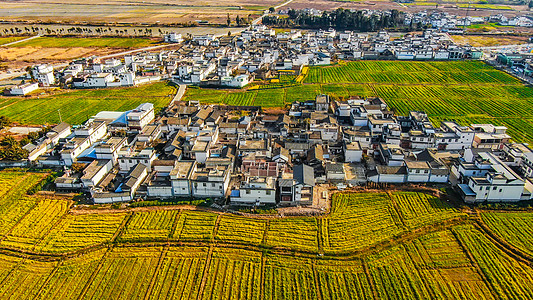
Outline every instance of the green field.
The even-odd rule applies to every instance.
[[[125,111],[134,108],[142,103],[148,102],[153,103],[156,111],[168,105],[176,93],[177,88],[165,82],[160,82],[152,84],[142,85],[138,87],[102,89],[94,90],[76,90],[49,96],[25,98],[23,97],[0,97],[0,115],[6,115],[14,121],[24,124],[55,124],[59,122],[59,118],[58,109],[60,111],[63,121],[72,124],[80,124],[85,121],[90,117],[101,111]]]
[[[101,211],[97,213],[71,209],[72,201],[25,194],[47,174],[8,170],[0,173],[0,299],[8,299],[233,299],[531,299],[533,295],[533,269],[527,255],[530,251],[533,232],[530,228],[531,212],[482,213],[483,219],[497,236],[516,247],[511,257],[503,244],[496,245],[484,230],[478,229],[477,220],[431,195],[419,192],[347,193],[334,193],[331,214],[319,217],[304,217],[255,219],[220,213],[180,209],[139,211]]]
[[[160,42],[147,38],[85,38],[53,37],[40,37],[15,44],[9,47],[39,47],[48,48],[52,47],[57,48],[88,47],[96,47],[101,48],[105,47],[112,48],[139,48],[157,45]],[[2,44],[2,40],[0,40],[0,44]]]
[[[0,45],[3,45],[9,43],[26,38],[27,37],[0,37]]]
[[[203,89],[188,89],[185,100],[199,100],[203,103],[225,103],[231,105],[261,105],[265,107],[283,106],[295,101],[313,100],[317,93],[325,93],[337,98],[378,96],[384,99],[397,114],[406,114],[411,110],[422,110],[427,112],[435,126],[439,126],[441,120],[453,120],[465,125],[484,122],[507,126],[508,132],[518,142],[533,142],[533,89],[514,77],[478,61],[456,61],[448,62],[430,61],[426,62],[386,61],[359,61],[355,62],[342,62],[335,66],[319,67],[311,67],[303,85],[292,82],[288,85],[274,84],[277,88],[270,86],[257,86],[246,91]]]
[[[310,68],[303,84],[295,82],[295,76],[283,75],[281,82],[268,85],[259,85],[253,84],[247,89],[241,90],[189,88],[182,100],[198,100],[202,103],[224,103],[230,105],[257,105],[265,107],[283,107],[295,101],[313,100],[318,93],[326,93],[337,99],[345,99],[351,96],[378,96],[384,99],[397,114],[406,114],[411,110],[422,110],[427,112],[436,127],[443,120],[453,120],[465,125],[476,123],[490,123],[507,126],[509,134],[518,142],[533,142],[533,90],[514,77],[478,61],[460,61],[450,62],[358,61],[356,62],[342,62],[334,66]],[[73,124],[79,124],[101,110],[124,110],[133,108],[143,102],[152,102],[157,109],[166,106],[177,90],[164,82],[139,87],[96,90],[81,90],[49,96],[42,96],[29,98],[11,97],[0,97],[0,115],[5,115],[22,124],[53,124],[59,121],[58,108],[64,120]]]

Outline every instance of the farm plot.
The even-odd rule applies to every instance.
[[[175,232],[171,238],[176,239],[182,241],[209,241],[212,239],[216,221],[218,216],[219,215],[211,213],[196,211],[182,211],[179,217]]]
[[[312,266],[312,260],[294,257],[289,257],[269,255],[266,260],[264,268],[264,284],[263,299],[317,299],[318,288],[316,284],[315,277]]]
[[[175,248],[171,247],[166,252],[160,267],[156,275],[154,285],[148,299],[197,299],[200,289],[208,250],[205,248],[197,247],[193,248],[183,247]],[[211,275],[216,277],[216,274]]]
[[[178,210],[161,210],[163,211],[144,212],[134,213],[132,217],[124,229],[122,234],[118,239],[122,241],[158,241],[167,240],[171,234],[171,231],[180,211]]]
[[[258,90],[257,94],[253,103],[253,105],[257,106],[268,107],[283,107],[285,104],[285,89],[277,88],[279,89],[268,89]]]
[[[143,298],[147,293],[150,281],[155,274],[158,262],[162,249],[158,248],[142,247],[144,248],[114,248],[105,258],[102,266],[94,276],[85,294],[80,297],[82,299],[116,299],[120,298],[137,299]]]
[[[70,206],[69,202],[65,200],[45,199],[41,199],[36,205],[10,232],[0,244],[0,245],[11,248],[19,248],[28,250],[32,250],[49,232],[64,215],[68,210]]]
[[[458,211],[436,197],[422,193],[408,192],[399,192],[395,193],[392,193],[392,198],[399,209],[399,213],[402,218],[403,223],[407,226],[408,229],[412,229],[439,222],[448,219],[454,218],[463,215]]]
[[[316,272],[320,289],[323,299],[372,299],[373,297],[372,289],[368,280],[361,262],[359,261],[348,261],[320,260],[316,260]]]
[[[27,37],[0,37],[0,45],[2,45],[17,41],[23,39]]]
[[[41,287],[55,267],[57,266],[58,262],[45,262],[29,260],[23,260],[20,264],[16,265],[2,282],[0,289],[0,299],[35,299]]]
[[[355,62],[342,62],[335,66],[325,67],[312,67],[305,81],[307,83],[386,83],[409,84],[434,83],[462,84],[491,83],[496,82],[502,84],[519,84],[519,80],[503,72],[494,69],[481,62],[476,61],[462,62],[439,62],[435,61],[429,62],[381,61],[357,61]]]
[[[30,210],[36,206],[38,201],[35,198],[25,195],[28,189],[32,187],[45,177],[46,174],[36,173],[32,173],[26,176],[22,176],[18,181],[16,177],[11,180],[16,180],[17,184],[16,187],[12,187],[4,196],[0,198],[0,236],[6,235]]]
[[[333,195],[332,210],[331,215],[324,220],[322,228],[322,238],[324,245],[324,251],[332,253],[338,252],[351,251],[369,246],[382,241],[388,239],[403,230],[397,225],[401,223],[394,209],[391,201],[385,193],[341,193]]]
[[[278,219],[269,221],[265,239],[267,246],[284,248],[314,252],[314,253],[318,252],[318,233],[317,218],[291,218],[289,219]]]
[[[42,36],[37,38],[15,44],[8,47],[39,47],[46,48],[50,47],[54,48],[57,47],[61,48],[84,47],[115,48],[125,48],[146,47],[156,45],[157,41],[146,38],[87,38],[51,37],[46,37]]]
[[[96,245],[107,242],[109,242],[120,226],[126,216],[126,213],[115,213],[111,214],[96,214],[68,215],[63,218],[51,231],[49,235],[44,238],[40,244],[36,247],[36,251],[56,253],[69,252]]]
[[[44,286],[36,299],[79,299],[82,295],[83,290],[87,283],[91,281],[92,275],[96,270],[104,254],[107,249],[93,252],[71,259],[62,262],[59,266],[56,272],[52,273],[46,285]]]
[[[229,93],[225,99],[224,98],[224,103],[228,105],[241,106],[252,106],[254,102],[254,100],[258,92],[250,91],[246,92],[241,92]]]
[[[207,270],[208,278],[203,292],[202,299],[260,299],[261,281],[261,252],[257,252],[233,249],[215,248],[212,254],[209,270]]]
[[[223,215],[220,219],[216,236],[215,237],[215,241],[230,243],[236,242],[249,244],[250,245],[258,245],[262,242],[265,230],[266,221],[247,218],[228,215]]]
[[[202,104],[214,104],[223,103],[228,93],[228,90],[210,89],[204,89],[193,87],[189,87],[186,92],[183,98],[184,101],[197,100]]]
[[[457,238],[471,254],[479,266],[484,275],[487,279],[487,283],[496,297],[503,299],[531,299],[533,296],[533,268],[517,261],[508,256],[494,245],[481,232],[477,230],[471,225],[456,226],[452,229]]]
[[[59,123],[59,117],[58,110],[60,110],[63,121],[73,124],[80,124],[85,121],[90,117],[101,111],[107,110],[114,111],[125,111],[137,107],[139,104],[147,102],[154,104],[155,109],[157,110],[168,105],[168,104],[176,92],[176,88],[168,83],[162,82],[137,87],[117,88],[113,88],[97,90],[84,90],[74,91],[48,96],[43,96],[28,98],[24,98],[18,97],[16,102],[6,105],[0,106],[0,114],[8,117],[15,121],[24,124],[55,124]]]
[[[489,226],[491,230],[506,241],[533,256],[533,229],[531,225],[533,221],[533,213],[529,212],[483,212],[481,215],[484,222]]]

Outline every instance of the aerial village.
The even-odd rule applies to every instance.
[[[224,36],[217,36],[209,34],[194,36],[186,39],[180,34],[168,34],[164,36],[165,42],[182,45],[176,50],[163,50],[159,52],[143,52],[124,56],[122,59],[115,58],[102,61],[97,58],[86,58],[73,61],[67,66],[61,69],[55,69],[50,65],[35,65],[27,77],[38,81],[15,86],[5,92],[9,95],[25,95],[43,86],[58,86],[66,88],[99,88],[133,86],[163,80],[172,80],[178,83],[215,87],[241,88],[256,79],[270,79],[276,71],[289,71],[299,74],[304,66],[329,65],[333,58],[347,60],[373,59],[410,60],[444,60],[477,59],[481,58],[482,52],[472,47],[455,45],[446,33],[433,29],[427,30],[421,35],[408,34],[391,40],[391,35],[385,31],[374,33],[357,33],[350,31],[337,31],[333,29],[303,32],[299,30],[277,33],[272,29],[263,25],[253,25],[238,35]]]
[[[55,180],[56,190],[83,192],[96,204],[121,202],[139,199],[217,199],[222,204],[253,206],[269,205],[290,206],[307,206],[324,196],[318,186],[342,189],[370,183],[383,184],[410,183],[452,185],[467,203],[529,200],[533,198],[533,151],[525,144],[511,143],[505,127],[486,124],[463,126],[451,121],[443,121],[439,129],[433,126],[425,112],[413,111],[406,116],[395,115],[383,99],[353,97],[345,101],[333,100],[327,95],[316,95],[315,99],[293,103],[285,114],[267,114],[259,107],[242,106],[202,105],[197,101],[173,101],[161,112],[155,112],[152,103],[145,103],[130,111],[101,111],[81,125],[60,123],[39,140],[26,146],[31,164],[45,168],[65,168],[65,174]],[[28,85],[67,85],[74,88],[98,88],[134,85],[168,78],[180,85],[188,84],[240,88],[257,77],[268,78],[275,71],[292,70],[298,74],[304,66],[329,64],[332,57],[346,59],[424,59],[447,60],[480,58],[481,52],[473,48],[454,45],[442,32],[426,30],[422,36],[407,35],[391,41],[389,34],[383,31],[373,35],[331,30],[309,32],[291,31],[277,34],[264,25],[254,25],[237,36],[195,36],[186,41],[179,35],[171,34],[164,38],[169,42],[184,43],[179,50],[136,54],[100,62],[89,59],[76,61],[59,71],[45,65],[34,66],[31,76],[39,82],[17,87],[11,94],[24,93]]]

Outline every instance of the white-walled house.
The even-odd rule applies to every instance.
[[[19,96],[26,95],[31,92],[37,90],[39,87],[38,83],[30,83],[32,82],[14,86],[9,89],[9,93],[10,95]]]
[[[469,168],[459,168],[460,176],[461,181],[467,183],[459,183],[457,186],[460,194],[467,203],[497,202],[516,202],[522,200],[529,200],[532,196],[531,191],[532,187],[521,177],[508,166],[496,155],[490,152],[480,152],[474,161],[474,165]],[[469,169],[475,169],[479,170],[478,175],[466,176],[476,170],[467,170]]]
[[[196,161],[177,161],[173,169],[170,173],[171,187],[172,185],[173,196],[178,197],[192,197],[192,191],[190,179],[195,172],[197,165]]]
[[[363,152],[359,142],[355,141],[356,142],[346,143],[345,144],[344,146],[345,162],[361,162],[362,158],[362,154]]]
[[[218,166],[211,167],[197,168],[191,178],[192,196],[198,198],[221,198],[225,196],[229,185],[230,177],[230,167],[226,165],[216,165]]]
[[[276,179],[273,177],[250,177],[245,181],[241,183],[239,189],[233,190],[231,193],[230,200],[232,204],[243,205],[262,205],[269,204],[273,205],[276,204]]]

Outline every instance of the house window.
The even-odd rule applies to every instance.
[[[496,185],[494,188],[493,186],[493,190],[496,190],[497,189]]]
[[[252,192],[250,190],[246,190],[246,194],[250,194]]]
[[[427,174],[428,172],[428,170],[424,170],[424,173]]]
[[[488,185],[485,189],[485,190],[489,190],[490,188]]]
[[[215,187],[215,183],[212,183],[212,187]]]
[[[266,195],[271,195],[271,190],[267,190],[266,193]]]
[[[206,187],[206,183],[203,183],[203,186]]]
[[[502,191],[502,189],[499,189],[500,194]]]

